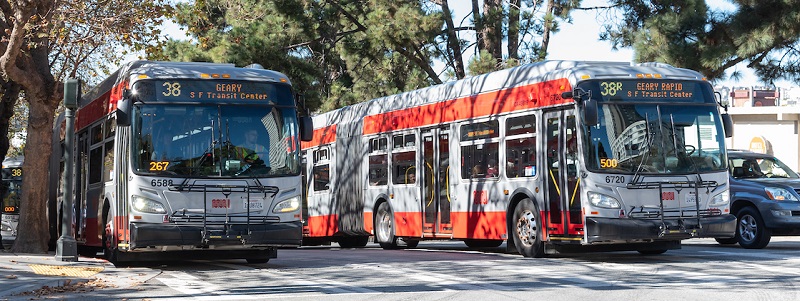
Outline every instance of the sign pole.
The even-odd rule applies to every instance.
[[[80,95],[80,81],[76,79],[67,79],[64,85],[64,99],[66,123],[64,148],[65,146],[64,157],[65,164],[62,179],[64,185],[62,189],[63,202],[61,208],[62,221],[61,224],[61,235],[57,242],[56,253],[55,260],[64,261],[78,261],[77,247],[77,243],[72,232],[73,208],[73,180],[74,176],[73,171],[74,119],[74,109],[76,109]]]

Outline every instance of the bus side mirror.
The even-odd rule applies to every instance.
[[[132,106],[132,102],[130,90],[126,89],[123,92],[123,97],[117,102],[116,121],[118,126],[126,126],[130,125],[130,118]]]
[[[724,113],[720,115],[723,123],[723,128],[725,133],[725,137],[730,139],[733,135],[733,124],[732,119],[728,113]]]
[[[598,125],[598,109],[596,100],[590,98],[583,102],[583,120],[586,125],[590,127]]]
[[[299,122],[300,120],[300,135],[301,141],[312,141],[313,139],[313,125],[312,118],[309,116],[301,116]]]

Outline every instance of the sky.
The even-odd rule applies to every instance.
[[[573,23],[560,22],[561,30],[551,36],[551,43],[547,60],[607,61],[632,62],[634,57],[633,49],[625,48],[613,50],[609,41],[599,41],[599,34],[602,28],[603,19],[597,17],[596,12],[577,10],[572,13]],[[718,81],[713,84],[732,87],[751,86],[764,86],[744,64],[739,64],[728,71],[741,70],[743,75],[740,80],[732,80]],[[464,0],[448,0],[454,12],[456,22],[464,19],[467,24],[470,19],[463,17],[469,14],[471,9],[470,1]],[[184,31],[176,24],[168,22],[164,26],[164,31],[171,37],[177,39],[186,39]],[[736,8],[727,0],[706,0],[712,9],[731,10]],[[581,7],[607,6],[607,1],[600,0],[583,0]],[[776,85],[785,87],[792,86],[790,82],[776,82]],[[468,54],[473,53],[468,50]]]

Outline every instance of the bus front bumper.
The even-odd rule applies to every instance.
[[[302,222],[291,222],[243,225],[230,225],[227,231],[220,226],[206,226],[205,231],[203,225],[131,223],[131,238],[130,249],[167,246],[191,246],[204,248],[216,246],[241,246],[245,248],[274,247],[300,247],[302,240]]]
[[[627,218],[623,219],[592,217],[587,217],[585,227],[587,234],[587,242],[592,243],[655,240],[670,240],[706,237],[715,238],[728,238],[733,237],[736,229],[736,217],[728,214],[717,216],[699,218],[699,226],[697,218],[671,219],[664,220],[664,224],[668,229],[662,229],[662,223],[660,219],[645,219]]]

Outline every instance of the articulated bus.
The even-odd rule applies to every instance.
[[[3,160],[1,173],[2,175],[2,180],[0,183],[0,197],[2,197],[2,219],[0,219],[0,229],[3,241],[9,243],[15,240],[17,233],[17,228],[19,221],[19,211],[21,198],[23,170],[22,166],[24,159],[23,155],[15,157],[8,157]]]
[[[731,127],[730,117],[721,113],[711,86],[700,73],[657,63],[638,63],[547,61],[513,68],[364,102],[315,116],[313,140],[302,144],[306,177],[306,191],[304,237],[307,242],[335,241],[344,247],[364,247],[371,235],[384,248],[414,248],[421,240],[450,239],[464,241],[468,247],[498,247],[506,240],[508,250],[531,258],[561,252],[634,250],[644,254],[657,254],[680,247],[681,240],[696,237],[732,237],[736,220],[729,212],[729,189],[724,140]]]
[[[135,61],[128,63],[81,97],[75,117],[74,182],[73,230],[80,252],[96,252],[101,250],[110,261],[137,261],[168,258],[243,258],[252,263],[263,263],[277,256],[277,247],[299,247],[302,240],[301,204],[300,141],[312,139],[311,117],[301,114],[290,82],[285,75],[253,65],[241,69],[230,64]],[[65,117],[63,113],[54,129],[54,154],[51,160],[51,203],[59,213],[67,209],[61,204],[60,175],[64,168],[63,129]]]

